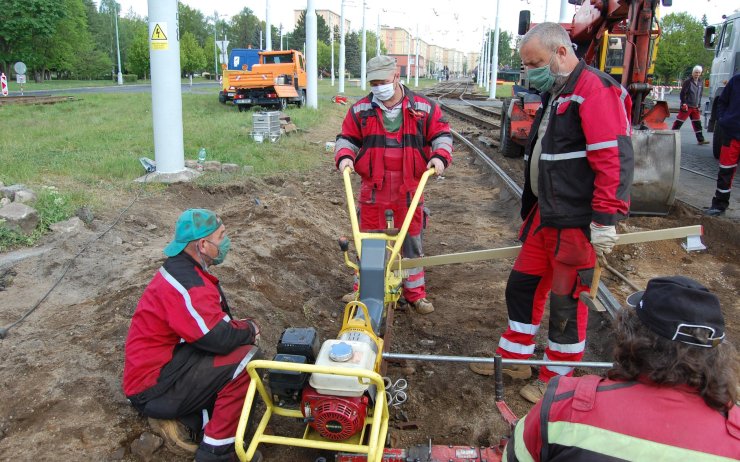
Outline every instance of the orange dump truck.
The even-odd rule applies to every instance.
[[[307,79],[305,68],[305,59],[301,52],[294,50],[284,50],[282,51],[265,51],[259,52],[259,64],[254,64],[249,71],[245,65],[242,70],[224,70],[223,87],[223,94],[233,94],[233,103],[238,107],[240,112],[248,109],[253,106],[274,106],[282,110],[286,108],[288,104],[296,104],[299,108],[305,104]]]

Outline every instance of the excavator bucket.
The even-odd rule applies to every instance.
[[[668,215],[675,199],[680,172],[680,135],[678,131],[664,130],[634,129],[632,137],[635,164],[634,169],[634,177],[631,192],[631,202],[630,213],[634,215]]]

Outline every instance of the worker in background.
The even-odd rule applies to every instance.
[[[716,103],[718,122],[722,131],[722,144],[720,152],[718,177],[716,190],[713,198],[711,207],[704,212],[708,215],[715,216],[723,215],[729,204],[731,189],[740,154],[740,73],[736,73],[728,82]]]
[[[349,168],[357,172],[362,179],[359,199],[361,231],[386,229],[385,211],[389,208],[394,214],[395,226],[400,228],[424,170],[434,168],[439,176],[452,162],[452,138],[449,127],[438,105],[432,100],[414,93],[400,83],[400,76],[395,59],[388,56],[376,56],[367,62],[367,79],[371,86],[371,93],[357,102],[349,109],[335,143],[335,161],[340,173]],[[403,283],[403,297],[418,313],[427,314],[435,310],[426,296],[424,268],[410,269]],[[413,214],[413,218],[402,248],[403,257],[410,258],[423,256],[422,238],[426,217],[422,198]],[[344,302],[356,299],[357,281],[354,293],[344,296]]]
[[[691,78],[684,80],[680,93],[680,109],[676,119],[672,127],[673,130],[679,130],[686,119],[690,117],[697,141],[699,145],[709,144],[709,141],[705,140],[703,135],[700,117],[700,106],[704,84],[704,80],[700,78],[704,69],[697,64],[692,71]]]
[[[506,289],[508,327],[501,337],[496,352],[506,359],[529,359],[535,351],[534,337],[539,328],[549,293],[550,309],[547,345],[543,359],[554,361],[580,361],[585,350],[588,309],[579,299],[579,293],[588,290],[596,256],[602,258],[611,251],[617,240],[616,223],[627,216],[633,172],[633,155],[630,124],[631,100],[626,91],[608,75],[587,65],[576,57],[567,32],[557,23],[541,23],[530,30],[522,39],[520,52],[530,85],[542,93],[542,107],[538,110],[525,154],[527,162],[521,212],[523,223],[519,236],[523,245],[509,276]],[[539,369],[539,377],[521,389],[520,394],[529,401],[536,402],[542,397],[547,383],[554,375],[572,375],[573,367],[544,366]],[[528,379],[533,372],[527,365],[506,365],[503,372],[513,378]],[[470,363],[470,369],[485,376],[493,374],[493,364]]]
[[[551,381],[544,398],[519,421],[505,451],[504,460],[508,462],[523,461],[551,462],[588,460],[594,462],[624,460],[660,461],[721,461],[740,460],[740,410],[737,405],[738,361],[737,351],[725,338],[725,325],[718,298],[696,281],[682,276],[650,279],[646,291],[633,294],[628,301],[633,307],[621,311],[617,318],[615,364],[605,378],[590,375],[579,377],[562,377]]]
[[[246,368],[248,362],[257,357],[259,350],[255,344],[259,337],[259,326],[251,319],[234,320],[218,279],[208,271],[210,267],[221,263],[229,252],[230,242],[224,225],[213,211],[202,209],[188,209],[177,220],[174,238],[164,249],[167,259],[146,288],[135,310],[126,342],[123,381],[124,393],[135,408],[149,419],[150,427],[164,438],[168,448],[177,454],[194,456],[197,462],[224,461],[236,460],[234,442],[242,406],[250,381]],[[253,461],[261,460],[259,455]]]

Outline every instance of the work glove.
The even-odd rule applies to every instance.
[[[618,239],[616,228],[615,226],[605,226],[591,221],[590,227],[591,233],[591,242],[595,252],[600,261],[603,261],[604,255],[611,253],[612,250]]]
[[[258,345],[260,338],[260,334],[261,330],[259,326],[255,320],[251,318],[247,318],[243,320],[245,321],[251,326],[254,333],[254,345]]]
[[[681,111],[686,112],[688,111],[688,105],[686,104],[682,104],[680,108]]]
[[[427,165],[427,169],[431,168],[435,168],[435,173],[438,177],[442,174],[445,169],[444,163],[443,163],[441,159],[435,157],[430,160]]]
[[[354,163],[352,159],[348,158],[343,158],[340,162],[338,167],[339,173],[343,173],[344,169],[348,167],[349,168],[353,171],[354,171]]]

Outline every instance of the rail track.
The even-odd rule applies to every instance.
[[[76,98],[69,96],[60,96],[42,95],[40,96],[14,96],[0,97],[0,106],[11,105],[28,105],[51,104],[55,104],[61,102],[73,101]]]

